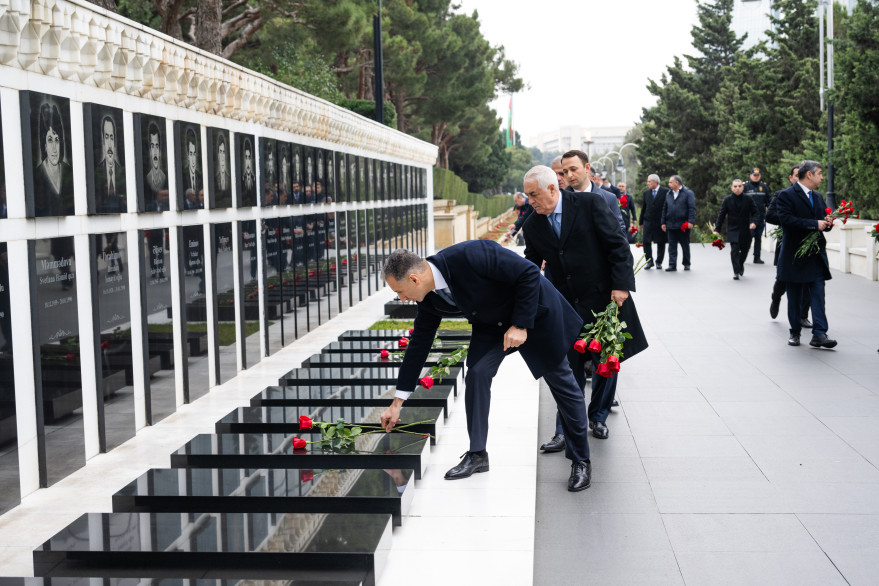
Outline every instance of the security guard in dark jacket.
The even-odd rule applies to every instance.
[[[744,195],[751,197],[754,202],[757,209],[757,217],[756,228],[752,231],[752,235],[754,242],[754,264],[765,264],[761,259],[761,242],[765,224],[765,216],[771,197],[771,193],[767,184],[761,180],[761,170],[757,167],[753,167],[750,173],[750,180],[744,185]]]

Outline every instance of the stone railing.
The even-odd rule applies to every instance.
[[[430,165],[436,161],[436,147],[388,128],[351,112],[196,48],[82,0],[0,0],[0,63],[5,66],[182,107],[354,147]]]
[[[855,274],[873,281],[879,280],[879,244],[870,234],[876,221],[850,219],[844,226],[838,222],[830,232],[825,233],[828,260],[831,268],[847,273]],[[776,245],[775,240],[765,234],[763,238],[764,246],[769,252],[774,252]]]

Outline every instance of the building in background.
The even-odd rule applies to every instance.
[[[562,153],[569,150],[577,149],[587,152],[591,157],[593,153],[601,153],[606,152],[624,143],[627,134],[633,126],[591,127],[583,127],[578,125],[560,126],[557,130],[541,133],[530,139],[529,146],[533,146],[544,152],[555,152]]]
[[[770,14],[777,17],[779,12],[771,7],[771,0],[737,0],[734,8],[732,26],[733,31],[739,36],[748,35],[743,45],[743,49],[751,48],[760,41],[766,39],[765,31],[771,27]],[[836,3],[846,7],[850,14],[858,0],[837,0]]]

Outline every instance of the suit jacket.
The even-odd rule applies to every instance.
[[[526,242],[525,257],[539,267],[545,259],[547,272],[552,283],[586,322],[594,322],[593,312],[603,311],[610,302],[612,290],[635,291],[632,254],[626,237],[613,227],[610,212],[599,194],[562,192],[562,214],[561,235],[557,238],[545,214],[532,214],[525,223]],[[631,295],[620,309],[619,319],[627,323],[627,332],[634,337],[623,344],[624,359],[633,356],[648,346]]]
[[[116,189],[111,194],[109,189],[110,180],[107,174],[107,166],[104,158],[96,166],[94,177],[95,199],[96,208],[99,213],[117,213],[127,211],[125,180],[125,173],[118,163],[114,165],[113,178],[113,183]]]
[[[493,241],[475,240],[455,244],[427,258],[442,274],[457,305],[454,309],[432,291],[419,303],[413,330],[398,376],[397,388],[404,391],[413,390],[432,345],[434,337],[443,317],[466,317],[474,328],[466,364],[470,365],[483,356],[489,345],[502,345],[503,335],[511,325],[527,328],[527,341],[518,348],[535,379],[558,366],[578,336],[583,324],[582,319],[532,263]]]
[[[627,234],[627,229],[620,210],[619,201],[614,194],[601,188],[593,182],[591,182],[590,192],[601,196],[604,200],[608,208],[615,217],[623,235]],[[590,193],[588,192],[578,192],[569,186],[564,190],[574,193]]]
[[[828,280],[832,278],[825,248],[825,238],[821,233],[818,237],[819,252],[803,258],[796,258],[795,254],[806,236],[817,229],[817,222],[826,216],[824,199],[819,192],[813,190],[813,204],[810,208],[808,196],[797,183],[778,193],[776,204],[777,214],[783,234],[777,269],[777,280],[787,282],[811,282],[821,278]]]
[[[661,225],[665,224],[668,230],[679,230],[684,222],[695,224],[695,197],[693,191],[683,186],[682,186],[676,199],[670,188],[666,196],[661,215]]]
[[[188,167],[183,170],[182,183],[183,181],[183,190],[184,196],[186,191],[191,188],[198,194],[202,189],[202,172],[200,168],[195,168],[195,181],[193,185],[191,173]]]
[[[759,215],[756,205],[752,198],[743,194],[738,196],[731,193],[724,198],[715,225],[717,231],[721,230],[724,220],[728,218],[728,224],[726,233],[728,242],[747,242],[751,239],[750,223],[758,223]]]
[[[664,242],[667,238],[661,229],[662,220],[662,212],[666,196],[669,192],[669,188],[662,186],[658,186],[655,199],[651,189],[645,189],[642,193],[642,203],[639,224],[643,226],[643,237],[652,241],[660,241]]]

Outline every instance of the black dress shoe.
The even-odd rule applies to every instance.
[[[770,309],[770,315],[772,319],[776,318],[779,312],[780,304],[780,298],[775,298],[773,297],[771,302]]]
[[[619,401],[615,399],[614,399],[611,406],[614,407],[618,407],[619,405]]]
[[[599,439],[608,439],[609,431],[605,423],[598,421],[594,422],[590,421],[589,426],[592,431],[593,436]]]
[[[789,339],[788,341],[788,345],[791,346],[799,346],[800,344],[800,336],[801,335],[797,334],[796,335],[792,334]]]
[[[833,348],[837,345],[837,341],[829,338],[824,334],[814,335],[809,343],[810,346],[818,348]]]
[[[568,491],[575,492],[587,489],[591,483],[591,463],[588,459],[584,461],[574,462],[572,464],[572,468],[568,483]]]
[[[667,272],[673,272],[677,270],[675,267],[668,267],[664,270]]]
[[[453,480],[470,477],[474,473],[485,472],[489,471],[489,460],[487,452],[468,452],[462,456],[462,460],[459,464],[448,471],[445,475],[445,479]]]
[[[753,263],[756,264],[765,264],[764,261],[763,261],[759,259],[754,259]]]
[[[735,280],[739,280],[739,274],[737,273],[735,273],[733,279]]]
[[[647,263],[644,267],[644,268],[649,270],[655,266],[653,261],[651,260],[647,262]]]
[[[801,321],[801,325],[803,328],[812,329],[813,325],[811,321],[807,318],[802,318]]]
[[[684,271],[690,271],[690,266],[684,266]]]
[[[662,268],[662,267],[661,263],[656,263],[655,267],[656,267],[657,270],[661,270]]]
[[[547,453],[551,453],[558,452],[564,450],[566,446],[566,442],[564,434],[557,434],[552,437],[550,441],[540,446],[540,450],[541,450]]]

